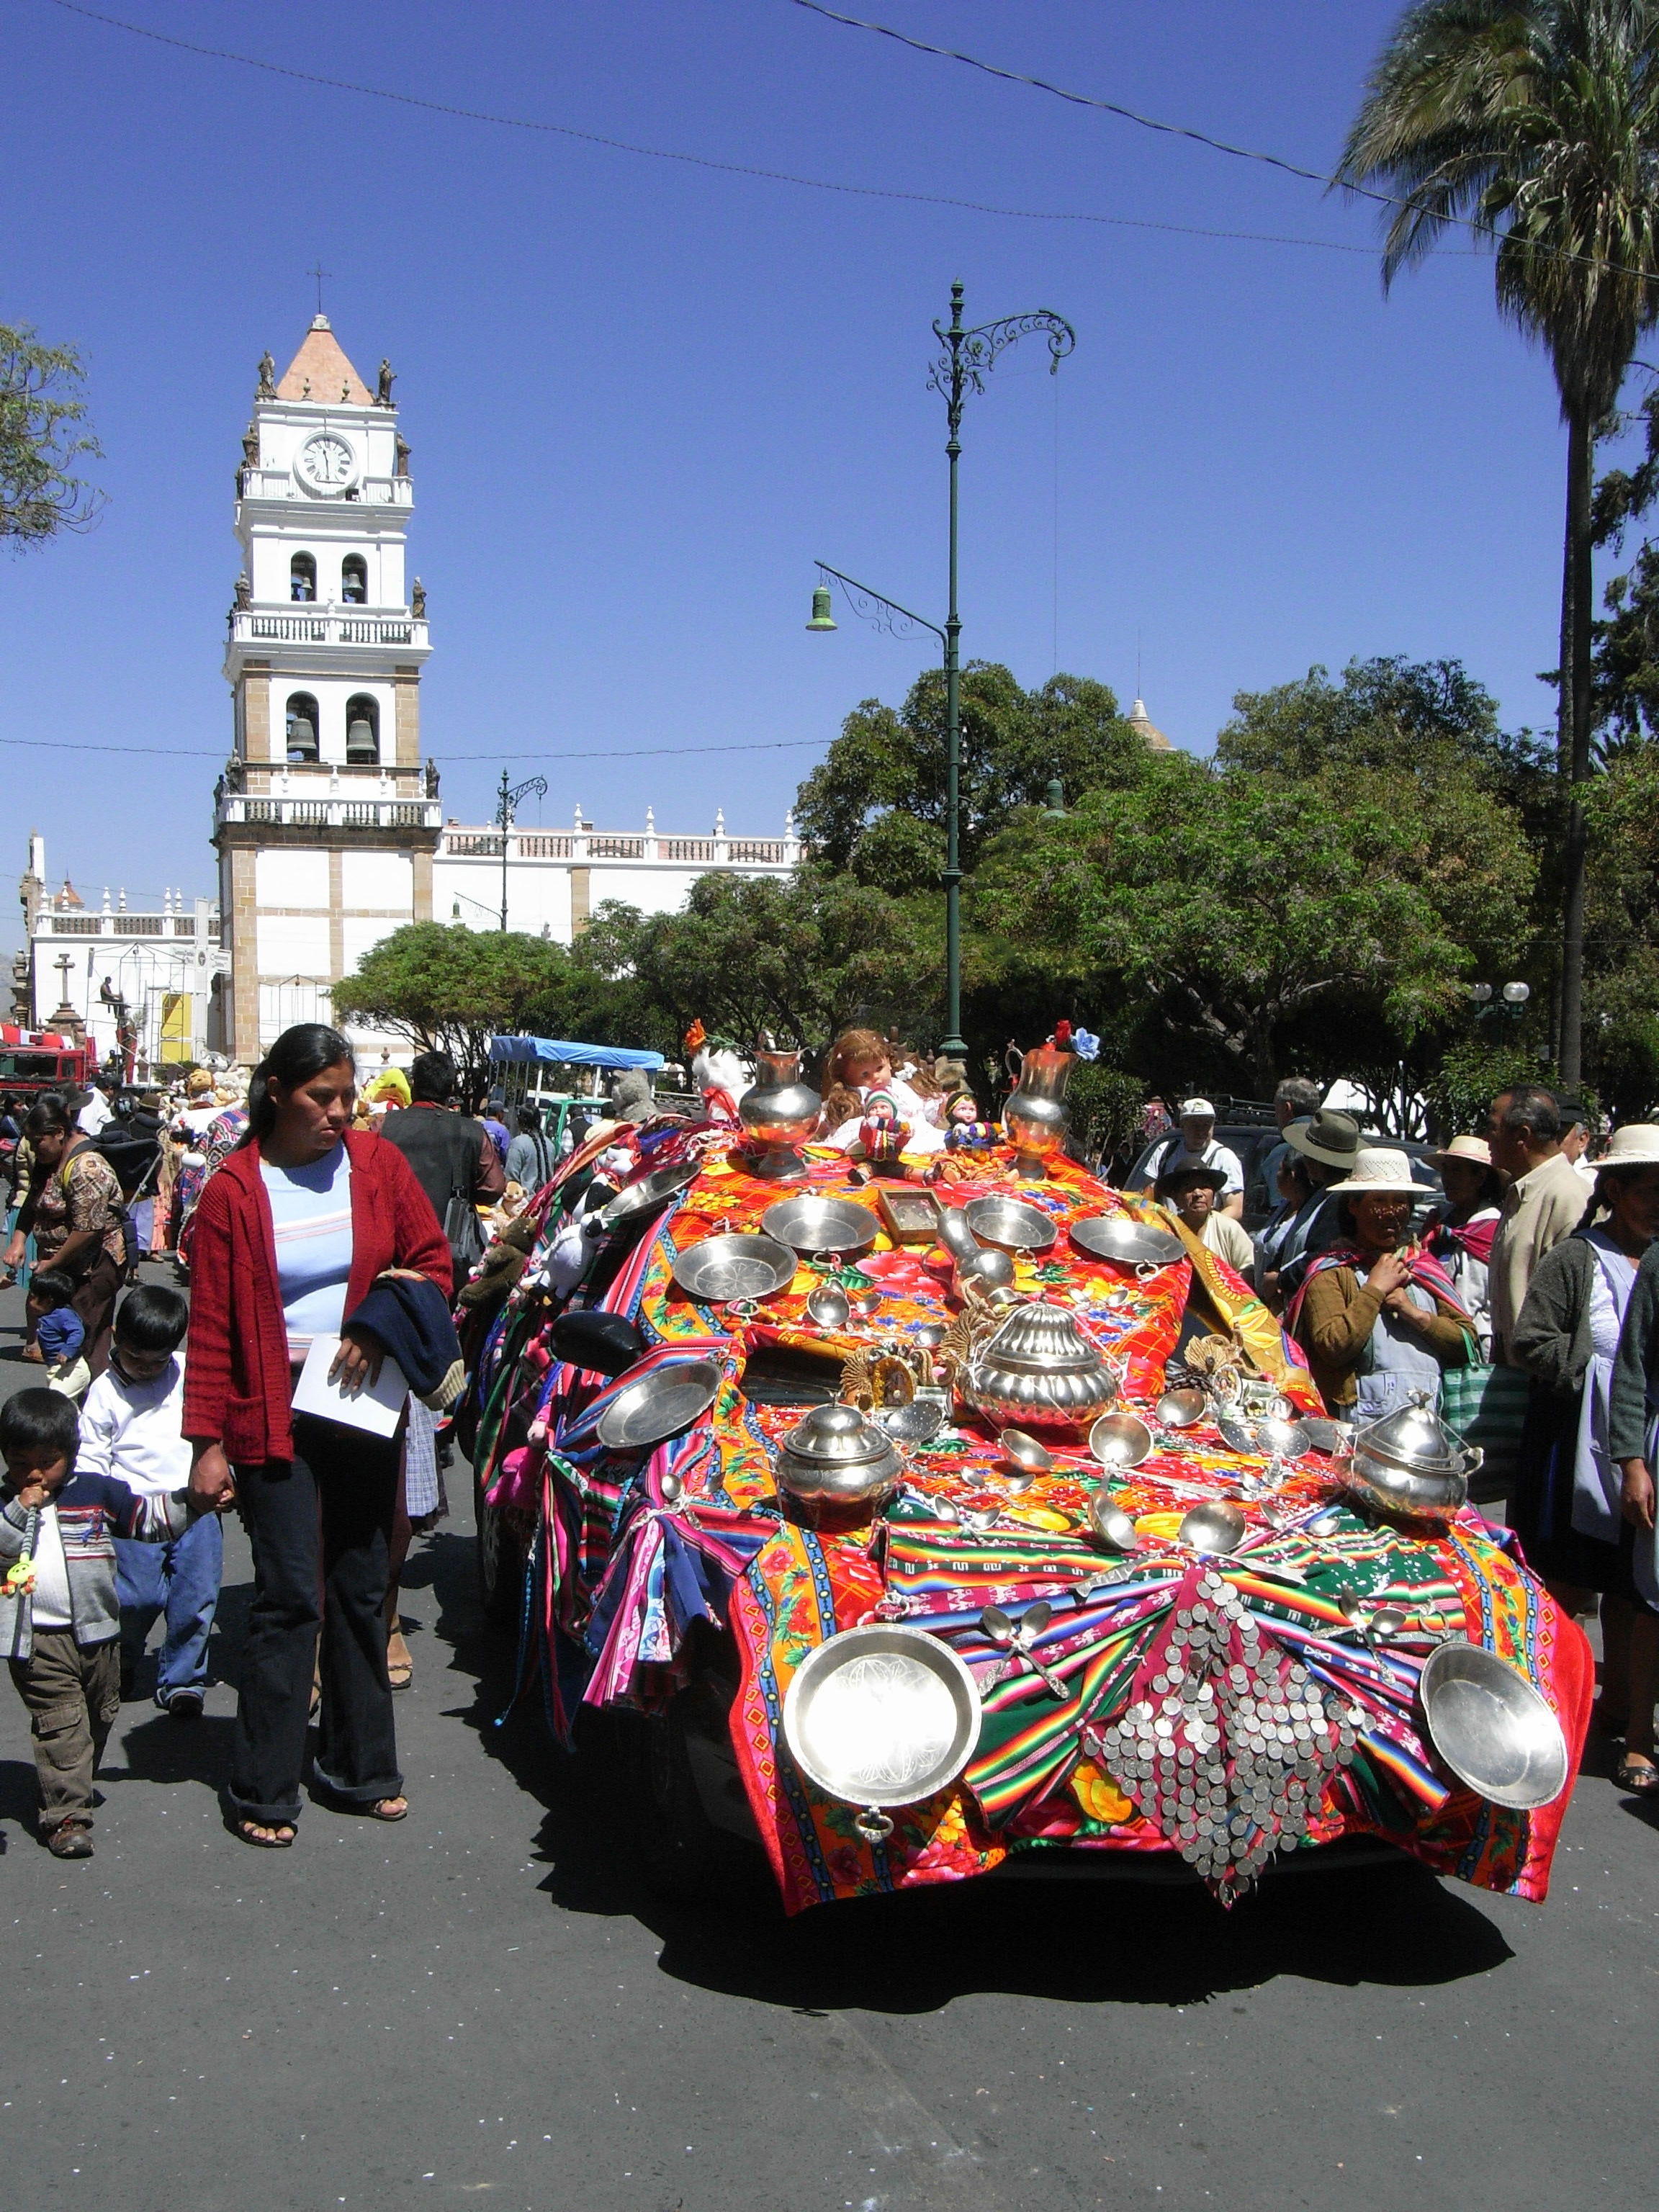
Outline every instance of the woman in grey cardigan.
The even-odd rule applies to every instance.
[[[1616,1773],[1620,1786],[1644,1795],[1659,1790],[1654,1753],[1653,1709],[1659,1677],[1659,1613],[1641,1589],[1636,1560],[1637,1533],[1625,1516],[1611,1401],[1621,1323],[1638,1299],[1638,1261],[1645,1278],[1659,1229],[1659,1127],[1632,1127],[1617,1133],[1583,1224],[1539,1262],[1510,1342],[1514,1358],[1532,1376],[1532,1390],[1510,1517],[1532,1565],[1566,1609],[1582,1613],[1601,1600],[1605,1662],[1597,1720],[1607,1733],[1625,1739],[1625,1753]]]

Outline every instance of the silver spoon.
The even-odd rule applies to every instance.
[[[1053,1608],[1047,1600],[1038,1600],[1028,1607],[1021,1621],[1017,1623],[1000,1607],[990,1605],[982,1611],[980,1620],[982,1631],[998,1647],[1015,1651],[1026,1659],[1052,1693],[1063,1703],[1070,1700],[1067,1686],[1032,1649],[1031,1639],[1041,1633],[1052,1617]]]
[[[1127,1553],[1139,1548],[1139,1539],[1133,1519],[1123,1509],[1115,1504],[1104,1492],[1097,1491],[1091,1497],[1089,1508],[1089,1517],[1094,1534],[1103,1548],[1121,1553]]]

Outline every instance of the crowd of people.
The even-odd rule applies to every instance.
[[[289,1030],[249,1075],[196,1076],[155,1115],[171,1165],[155,1183],[161,1227],[143,1239],[102,1145],[98,1102],[43,1095],[17,1120],[8,1268],[33,1255],[24,1352],[43,1377],[0,1407],[0,1635],[34,1734],[44,1839],[59,1857],[90,1856],[95,1762],[159,1619],[155,1700],[180,1721],[201,1712],[223,1553],[219,1515],[234,1505],[251,1534],[254,1577],[226,1799],[232,1832],[258,1848],[294,1844],[307,1778],[318,1802],[387,1822],[406,1816],[392,1699],[414,1671],[397,1615],[399,1577],[413,1533],[442,1514],[446,1419],[462,1389],[475,1317],[496,1307],[530,1255],[519,1217],[560,1156],[538,1109],[459,1111],[456,1068],[439,1052],[361,1078],[348,1041],[325,1024]],[[1616,1780],[1633,1794],[1659,1793],[1653,1724],[1659,1668],[1653,1431],[1659,1419],[1659,1126],[1622,1126],[1595,1147],[1573,1103],[1528,1085],[1500,1093],[1481,1133],[1462,1133],[1430,1155],[1439,1184],[1296,1078],[1276,1096],[1277,1139],[1259,1168],[1274,1202],[1254,1232],[1245,1225],[1245,1170],[1203,1097],[1189,1097],[1122,1176],[1279,1314],[1334,1415],[1362,1425],[1419,1399],[1481,1447],[1524,1554],[1568,1611],[1600,1613],[1605,1656],[1596,1721],[1618,1747]],[[824,1057],[819,1141],[941,1179],[994,1134],[962,1064],[913,1055],[871,1030],[851,1030]],[[295,1402],[314,1350],[342,1407],[374,1389],[387,1355],[410,1382],[406,1410],[390,1436]],[[734,1120],[744,1073],[705,1048],[694,1062],[709,1115]],[[617,1122],[656,1112],[647,1079],[624,1076],[601,1110]],[[178,1257],[192,1291],[131,1281],[137,1251]]]

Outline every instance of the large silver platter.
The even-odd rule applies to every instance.
[[[712,1236],[679,1254],[672,1269],[674,1282],[695,1299],[717,1304],[741,1299],[763,1299],[792,1283],[797,1268],[796,1255],[788,1247],[769,1236],[731,1233]]]
[[[962,1210],[968,1225],[979,1242],[1013,1255],[1048,1250],[1056,1240],[1058,1231],[1053,1218],[1042,1209],[1025,1201],[1004,1195],[992,1194],[967,1201]]]
[[[662,1205],[690,1185],[701,1170],[701,1163],[694,1162],[653,1170],[629,1185],[600,1210],[599,1219],[603,1228],[608,1231]]]
[[[1091,1255],[1122,1264],[1162,1267],[1188,1256],[1181,1238],[1151,1224],[1133,1221],[1120,1216],[1094,1216],[1075,1219],[1068,1225],[1072,1239]]]
[[[804,1776],[824,1794],[861,1807],[890,1807],[915,1803],[950,1784],[964,1768],[978,1741],[981,1717],[979,1692],[967,1666],[948,1644],[923,1631],[898,1626],[874,1625],[847,1630],[811,1650],[795,1674],[784,1698],[782,1721],[787,1748]]]
[[[596,1430],[600,1442],[609,1450],[651,1448],[685,1431],[714,1401],[720,1386],[721,1369],[714,1359],[702,1358],[664,1364],[619,1389],[603,1412]]]
[[[829,1255],[855,1256],[867,1251],[874,1243],[881,1225],[872,1210],[848,1199],[800,1193],[776,1202],[764,1211],[762,1224],[766,1234],[805,1256]]]
[[[1440,1645],[1424,1667],[1420,1685],[1425,1721],[1436,1749],[1449,1767],[1471,1789],[1493,1803],[1518,1809],[1534,1809],[1559,1798],[1569,1778],[1569,1752],[1559,1723],[1547,1701],[1520,1671],[1485,1648],[1455,1640]]]

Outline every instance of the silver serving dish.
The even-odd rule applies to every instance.
[[[831,1255],[853,1257],[867,1251],[875,1242],[880,1224],[872,1210],[847,1199],[803,1193],[773,1203],[761,1217],[763,1231],[803,1256]]]
[[[1354,1433],[1351,1455],[1340,1463],[1342,1480],[1352,1494],[1378,1513],[1444,1525],[1453,1520],[1467,1501],[1468,1476],[1482,1464],[1481,1449],[1467,1445],[1441,1420],[1423,1394],[1414,1394],[1411,1402]]]
[[[1118,1394],[1115,1380],[1098,1350],[1067,1309],[1043,1301],[1034,1301],[1018,1307],[972,1360],[960,1385],[970,1405],[998,1425],[1011,1424],[1024,1428],[1058,1426],[1073,1431],[1086,1426],[1112,1406]]]
[[[1237,1550],[1249,1532],[1246,1517],[1237,1507],[1226,1500],[1212,1499],[1194,1507],[1185,1515],[1176,1531],[1176,1541],[1186,1548],[1224,1555]]]
[[[1178,1237],[1152,1225],[1115,1215],[1085,1217],[1069,1224],[1069,1233],[1074,1242],[1092,1255],[1129,1266],[1160,1267],[1187,1257],[1186,1248]]]
[[[1568,1782],[1570,1762],[1566,1742],[1556,1714],[1525,1675],[1492,1652],[1468,1642],[1454,1641],[1440,1644],[1423,1667],[1420,1686],[1425,1722],[1436,1751],[1460,1780],[1490,1802],[1516,1809],[1535,1809],[1557,1800]]]
[[[710,1304],[768,1297],[792,1283],[798,1266],[796,1255],[786,1245],[766,1235],[728,1233],[714,1236],[678,1254],[672,1270],[674,1282],[691,1297]]]
[[[1328,1455],[1350,1449],[1356,1434],[1351,1424],[1323,1417],[1303,1417],[1302,1424],[1308,1434],[1310,1449]]]
[[[659,1207],[691,1184],[700,1171],[700,1163],[693,1162],[653,1170],[626,1187],[600,1210],[599,1218],[606,1232]]]
[[[1149,1425],[1137,1415],[1127,1411],[1115,1411],[1101,1416],[1091,1427],[1088,1441],[1091,1453],[1101,1465],[1109,1469],[1123,1470],[1139,1466],[1153,1451],[1154,1439]]]
[[[903,1468],[902,1455],[894,1437],[851,1405],[837,1402],[812,1407],[781,1444],[775,1465],[778,1486],[799,1499],[852,1503],[876,1502],[890,1495]]]
[[[960,1774],[977,1745],[981,1717],[980,1697],[970,1670],[948,1644],[921,1629],[872,1624],[841,1632],[808,1653],[784,1694],[782,1721],[785,1742],[798,1769],[823,1795],[866,1808],[915,1804],[944,1788]]]
[[[713,1404],[720,1389],[722,1369],[714,1358],[699,1358],[665,1363],[619,1389],[602,1413],[596,1430],[599,1441],[607,1449],[623,1450],[652,1447],[684,1431]]]
[[[978,1243],[1017,1256],[1047,1250],[1055,1243],[1058,1232],[1054,1221],[1042,1209],[1020,1200],[994,1194],[968,1201],[960,1211]]]
[[[1276,1456],[1282,1459],[1300,1459],[1313,1445],[1305,1424],[1273,1415],[1255,1419],[1233,1414],[1222,1414],[1217,1423],[1218,1431],[1230,1449],[1244,1455]]]

